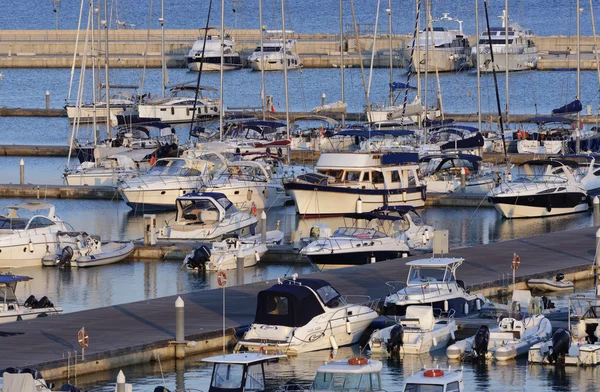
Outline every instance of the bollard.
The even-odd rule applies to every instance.
[[[20,183],[21,185],[25,184],[25,172],[24,161],[22,158],[20,161]]]
[[[596,195],[593,200],[593,225],[595,226],[599,226],[600,224],[600,199]]]
[[[176,312],[176,330],[175,351],[175,355],[177,359],[181,359],[185,358],[185,349],[186,341],[185,343],[184,306],[184,302],[179,295],[175,302]]]
[[[126,392],[126,379],[124,374],[121,369],[120,372],[118,374],[117,379],[116,392]]]
[[[244,267],[245,267],[243,251],[242,252],[241,246],[238,250],[236,257],[236,268],[237,284],[240,285],[244,284]]]
[[[261,241],[262,243],[266,243],[267,229],[267,217],[265,211],[263,210],[261,214]]]
[[[460,182],[461,190],[463,190],[464,192],[466,185],[466,172],[464,167],[462,167],[460,171]]]
[[[49,110],[50,108],[50,92],[47,90],[45,94],[45,98],[46,110]]]
[[[324,106],[326,105],[326,95],[327,94],[323,93],[321,99],[322,97],[322,100],[321,105]]]

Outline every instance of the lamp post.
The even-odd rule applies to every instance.
[[[53,11],[55,14],[55,26],[56,30],[58,30],[59,16],[58,10],[59,10],[61,2],[61,0],[52,0],[53,4]]]

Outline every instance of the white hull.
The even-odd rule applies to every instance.
[[[262,63],[260,59],[255,61],[249,61],[249,65],[253,71],[260,71],[264,69],[264,71],[283,71],[284,67],[283,64],[283,60],[267,60],[265,66],[263,67]],[[298,64],[291,64],[287,66],[288,71],[298,69],[300,68],[300,63],[298,58]],[[288,61],[291,59],[288,57]]]
[[[600,364],[600,344],[591,344],[587,343],[579,344],[572,342],[568,353],[564,358],[564,364],[572,366],[595,366]],[[549,364],[548,357],[549,352],[552,347],[552,343],[550,340],[549,342],[539,343],[530,348],[528,356],[529,363],[544,364]]]
[[[417,355],[426,353],[446,347],[450,341],[454,338],[454,332],[456,329],[455,322],[453,321],[440,328],[436,328],[431,331],[414,331],[405,329],[403,335],[403,343],[399,350],[400,354],[408,354]],[[369,340],[369,347],[372,352],[376,352],[387,353],[387,343],[390,338],[390,331],[396,326],[391,326],[379,331],[374,331]]]
[[[527,285],[530,289],[540,291],[572,291],[576,288],[573,283],[569,281],[557,281],[553,279],[530,279],[527,281]]]
[[[409,69],[410,56],[411,50],[407,49],[403,50],[403,61],[405,69],[410,72],[415,73],[417,69],[415,62],[418,66],[419,72],[447,72],[458,71],[470,68],[470,56],[464,52],[465,48],[452,48],[444,49],[440,48],[430,49],[428,55],[423,47],[420,51],[420,61],[416,56],[416,48],[415,51],[415,61]],[[428,61],[426,61],[426,57],[428,57]],[[426,64],[430,65],[427,68]]]
[[[362,203],[362,211],[371,211],[385,205],[383,195],[373,195],[322,191],[308,190],[300,190],[292,189],[287,191],[295,202],[297,212],[302,215],[336,215],[357,212],[357,203],[360,196]],[[402,194],[389,195],[387,205],[391,206],[410,205],[416,208],[424,206],[424,201],[420,192],[407,193],[405,198]]]
[[[253,202],[257,209],[267,209],[273,207],[283,206],[287,198],[285,190],[280,186],[272,184],[257,185],[231,184],[219,184],[202,190],[208,192],[217,192],[225,194],[226,197],[239,208],[250,208]]]
[[[157,119],[162,122],[172,123],[183,122],[191,122],[194,118],[192,105],[150,105],[139,105],[138,109],[140,118],[144,118]],[[198,113],[197,117],[215,117],[219,116],[219,107],[216,103],[208,106],[199,102],[195,109]]]
[[[39,234],[22,238],[18,241],[0,241],[0,268],[15,268],[35,266],[40,266],[42,262],[43,257],[49,254],[56,254],[59,250],[60,245],[57,241],[55,233]],[[31,238],[31,246],[29,243]],[[75,246],[74,242],[72,245]]]
[[[229,252],[212,252],[211,256],[211,260],[207,265],[207,270],[212,271],[220,271],[233,270],[237,269],[237,258],[239,254],[235,249]],[[242,249],[243,265],[244,268],[252,267],[256,265],[261,257],[267,252],[267,247],[263,244],[257,244],[254,246],[250,246]]]
[[[177,198],[185,194],[196,191],[200,182],[193,182],[181,183],[179,187],[168,189],[140,189],[139,187],[133,188],[120,188],[119,190],[121,195],[127,204],[133,208],[142,208],[146,205],[152,209],[162,209],[169,210],[176,209],[175,203]]]
[[[562,141],[557,141],[547,140],[543,142],[532,140],[519,140],[517,143],[517,149],[519,153],[524,154],[546,154],[551,155],[558,154],[562,151],[563,145],[566,143]]]
[[[519,71],[535,69],[537,67],[538,55],[538,51],[536,47],[535,49],[521,54],[509,54],[508,59],[508,67],[509,71]],[[472,54],[472,61],[475,66],[480,66],[480,71],[485,73],[493,71],[491,63],[491,58],[490,53],[480,53],[480,58],[481,64],[477,64],[477,58],[476,54]],[[494,52],[495,68],[497,72],[506,70],[506,62],[504,53],[498,53]],[[489,49],[485,49],[489,52]]]
[[[107,111],[105,107],[97,107],[95,108],[87,106],[82,106],[79,110],[74,106],[67,106],[66,109],[68,118],[72,121],[76,118],[79,112],[79,121],[83,123],[89,123],[94,121],[94,115],[96,118],[96,122],[106,122],[107,115]],[[116,106],[111,105],[110,112],[111,117],[122,114],[123,113],[123,109],[122,105]]]
[[[588,211],[589,205],[585,203],[580,204],[575,207],[565,208],[552,207],[549,212],[547,207],[537,207],[516,205],[502,204],[495,203],[494,206],[498,212],[499,212],[505,217],[510,219],[515,218],[524,218],[543,217],[568,214],[583,212]]]
[[[4,323],[15,322],[21,320],[30,320],[49,315],[55,315],[60,313],[63,311],[62,307],[54,307],[50,308],[41,308],[33,309],[29,308],[9,311],[0,311],[0,323]]]
[[[208,63],[204,63],[202,66],[202,72],[216,72],[220,71],[220,64]],[[200,72],[200,66],[201,62],[197,61],[195,62],[188,62],[188,70],[195,72]],[[223,71],[231,71],[241,69],[243,65],[231,65],[223,64]]]
[[[117,187],[120,180],[124,180],[132,177],[138,173],[137,171],[125,172],[107,171],[103,172],[97,171],[98,172],[78,173],[78,172],[66,174],[65,177],[67,184],[71,186],[102,186]]]
[[[80,256],[75,259],[75,265],[80,268],[112,264],[122,261],[130,255],[134,250],[134,246],[133,242],[123,243],[112,243],[102,244],[102,249],[101,253],[88,256]]]

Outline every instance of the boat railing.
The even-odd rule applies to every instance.
[[[389,281],[385,283],[388,287],[389,293],[389,295],[394,295],[403,290],[406,289],[407,285],[405,281]]]
[[[449,321],[453,320],[455,317],[455,313],[456,313],[455,309],[451,309],[448,311],[444,311],[443,309],[437,308],[433,308],[434,317],[442,319]]]
[[[367,307],[375,311],[380,301],[380,298],[372,299],[368,296],[364,295],[345,295],[341,297],[345,303],[349,305],[358,305]]]
[[[511,192],[515,192],[514,188],[510,185],[519,185],[527,191],[540,189],[544,188],[548,188],[548,186],[558,186],[566,183],[569,181],[565,178],[560,176],[554,175],[543,175],[539,176],[521,176],[515,179],[511,182],[506,182],[506,186]]]

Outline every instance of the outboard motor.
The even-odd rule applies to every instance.
[[[555,304],[547,297],[545,296],[543,296],[541,297],[544,308],[545,309],[553,309],[555,308]]]
[[[571,340],[571,336],[569,332],[563,328],[559,328],[552,336],[552,346],[551,350],[548,355],[548,361],[551,363],[557,362],[560,360],[564,361],[564,357],[567,355],[570,348]]]
[[[30,295],[24,303],[24,306],[34,308],[36,305],[38,301],[36,299],[34,295]]]
[[[488,350],[489,336],[490,336],[489,327],[485,325],[481,325],[474,338],[472,349],[472,353],[476,359],[480,360],[484,360],[486,354]]]
[[[72,248],[73,247],[67,246],[66,247],[62,249],[60,256],[59,254],[57,265],[61,267],[66,265],[70,265],[74,255],[74,252]]]
[[[54,304],[49,300],[47,296],[45,296],[41,298],[34,307],[34,308],[38,309],[45,308],[54,307]]]
[[[207,263],[210,259],[211,253],[209,249],[204,245],[202,245],[194,250],[191,255],[186,256],[185,264],[188,269],[196,269],[200,270],[205,269]]]
[[[560,281],[564,280],[565,276],[564,277],[564,273],[558,273],[555,278],[556,282],[560,282]]]
[[[403,327],[401,324],[397,324],[391,329],[390,333],[390,337],[387,343],[387,350],[388,354],[395,354],[399,353],[400,349],[403,345]]]

